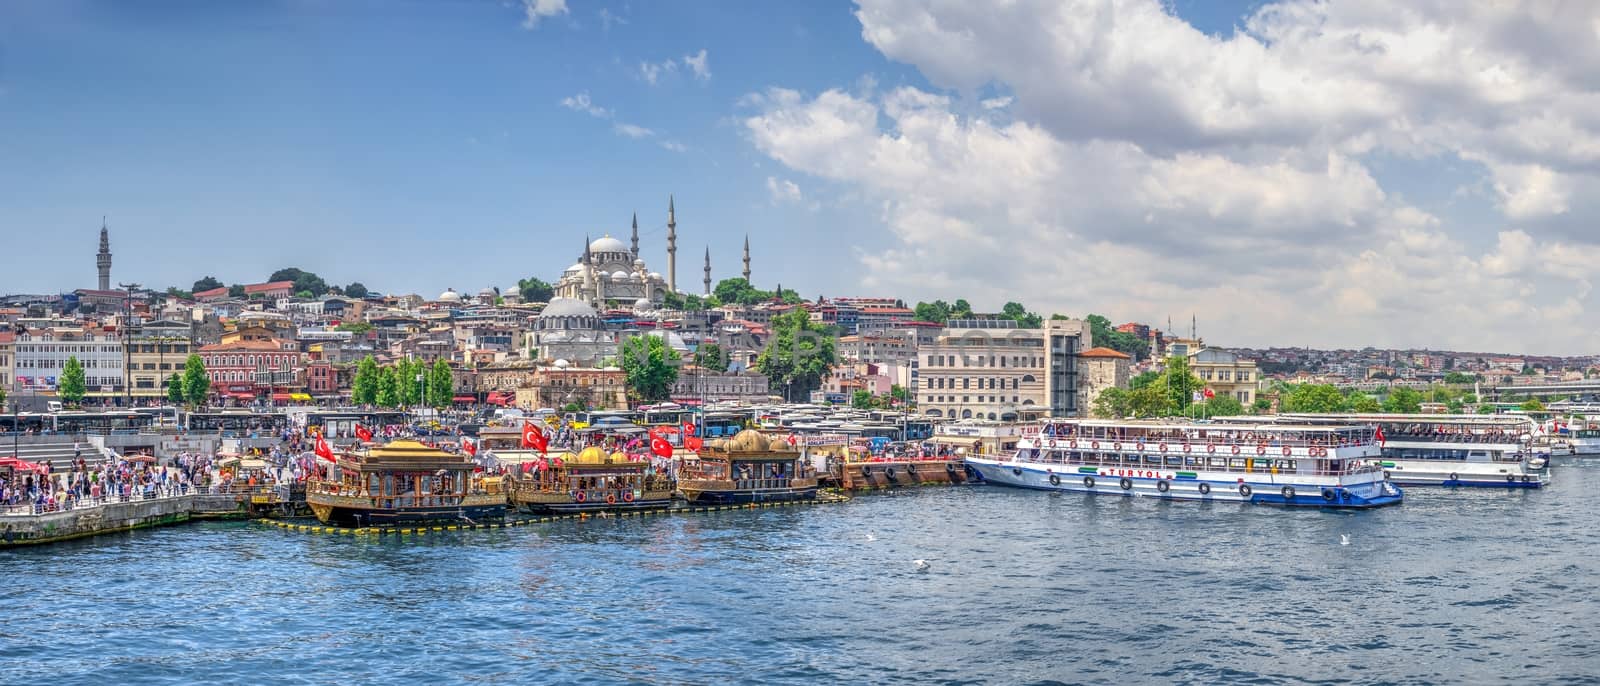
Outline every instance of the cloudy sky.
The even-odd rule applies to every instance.
[[[663,272],[666,195],[677,194],[682,288],[698,288],[701,254],[709,246],[717,278],[734,274],[743,236],[751,235],[756,285],[796,287],[805,295],[895,295],[909,300],[964,297],[984,309],[1015,299],[1040,312],[1103,313],[1118,321],[1200,321],[1201,333],[1217,344],[1424,347],[1564,354],[1595,353],[1590,279],[1600,246],[1600,4],[1571,2],[1217,2],[1133,0],[876,0],[794,3],[533,1],[528,2],[6,3],[0,9],[0,233],[17,246],[0,291],[49,291],[89,285],[99,215],[111,214],[117,278],[184,286],[202,273],[247,282],[290,264],[390,291],[474,290],[534,274],[550,280],[576,257],[584,234],[626,235],[629,213],[639,211],[646,259]]]

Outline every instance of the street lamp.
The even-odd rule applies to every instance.
[[[131,301],[134,290],[140,288],[140,284],[134,283],[118,283],[119,287],[126,289],[127,293],[125,299],[125,315],[120,338],[122,342],[123,352],[123,383],[125,395],[125,405],[131,407],[132,403],[131,396],[130,369],[131,363],[131,351],[130,346],[133,329],[132,328]]]

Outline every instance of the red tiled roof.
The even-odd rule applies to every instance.
[[[281,344],[277,342],[256,340],[241,340],[228,343],[221,343],[203,346],[197,351],[202,353],[211,352],[220,352],[241,351],[293,353],[282,349]]]
[[[1096,347],[1079,353],[1079,357],[1102,358],[1108,358],[1131,359],[1129,355],[1115,350],[1103,347]]]
[[[196,299],[226,296],[230,289],[225,286],[193,293],[193,295]]]
[[[267,292],[286,289],[292,289],[294,285],[294,281],[279,281],[259,284],[246,285],[244,289],[247,294]]]

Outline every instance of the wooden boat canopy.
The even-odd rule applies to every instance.
[[[413,472],[447,470],[453,471],[470,470],[474,465],[468,457],[449,453],[423,444],[417,440],[401,439],[365,450],[346,453],[338,464],[343,469],[361,471],[406,471]]]

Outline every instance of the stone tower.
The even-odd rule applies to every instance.
[[[705,252],[704,265],[704,296],[710,296],[712,292],[712,286],[711,265],[708,245]]]
[[[750,247],[747,233],[745,238],[743,252],[743,269],[742,274],[745,281],[749,284],[751,276],[750,261]]]
[[[96,260],[98,275],[98,289],[104,291],[110,290],[110,272],[112,261],[112,254],[109,248],[108,230],[103,217],[99,240],[99,249]]]
[[[669,194],[669,209],[667,241],[668,263],[667,284],[669,292],[677,293],[675,276],[676,272],[676,233],[675,210],[673,197]]]

